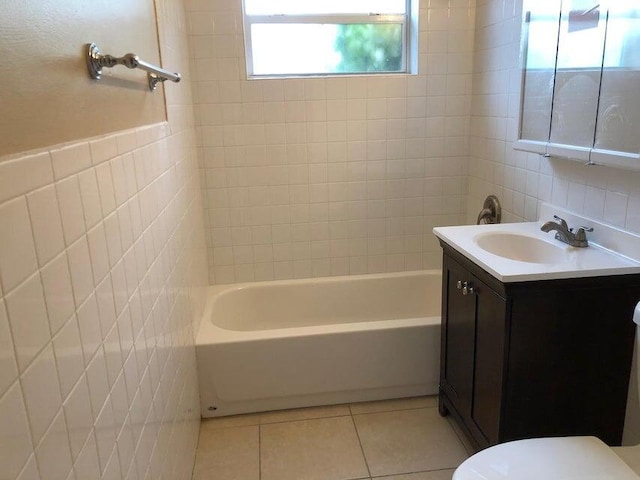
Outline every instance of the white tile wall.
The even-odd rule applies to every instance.
[[[474,221],[486,195],[496,193],[501,200],[505,211],[505,221],[536,220],[539,201],[546,201],[640,234],[640,172],[628,171],[600,166],[585,166],[578,162],[559,159],[550,159],[513,150],[511,145],[517,136],[518,97],[520,77],[519,67],[520,25],[522,2],[514,0],[478,0],[475,46],[469,170],[468,221]]]
[[[0,477],[8,479],[190,479],[199,427],[198,393],[192,335],[202,307],[202,288],[207,282],[206,256],[195,133],[189,83],[167,87],[168,122],[6,158],[0,158],[0,385]],[[185,72],[189,70],[184,10],[180,0],[158,2],[163,61]]]
[[[218,1],[187,0],[196,104],[208,240],[211,283],[217,283],[419,269],[439,266],[441,253],[431,233],[432,226],[460,222],[464,215],[465,167],[468,144],[475,0],[423,0],[420,5],[419,74],[372,77],[246,80],[240,0]]]

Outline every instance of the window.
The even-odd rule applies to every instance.
[[[377,73],[403,73],[415,70],[411,57],[413,32],[418,30],[411,25],[417,15],[411,16],[410,0],[244,0],[244,26],[248,77],[292,76]]]

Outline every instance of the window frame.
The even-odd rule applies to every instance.
[[[244,38],[244,47],[247,79],[315,77],[336,77],[371,75],[392,75],[417,73],[417,56],[413,52],[417,52],[418,16],[418,0],[405,0],[405,14],[362,13],[338,14],[290,14],[250,15],[246,13],[244,0],[242,0],[242,7]],[[340,25],[351,24],[400,24],[402,28],[402,65],[400,70],[394,71],[331,72],[303,73],[283,73],[257,74],[253,73],[252,25],[257,24],[305,24],[303,23]]]

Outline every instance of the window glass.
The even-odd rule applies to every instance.
[[[319,74],[381,72],[399,72],[404,70],[403,61],[403,24],[324,24],[266,23],[251,25],[251,37],[254,75]]]
[[[244,26],[247,72],[249,77],[322,75],[382,73],[403,73],[416,68],[417,38],[417,19],[410,18],[409,0],[244,0]]]

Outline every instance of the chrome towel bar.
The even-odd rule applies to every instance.
[[[103,67],[111,68],[117,65],[123,65],[131,69],[138,68],[147,72],[149,90],[154,91],[158,83],[168,80],[178,83],[181,79],[180,73],[173,73],[139,59],[137,55],[129,53],[121,57],[117,57],[101,54],[99,49],[95,43],[86,44],[86,57],[87,67],[91,78],[98,80],[101,78]]]

